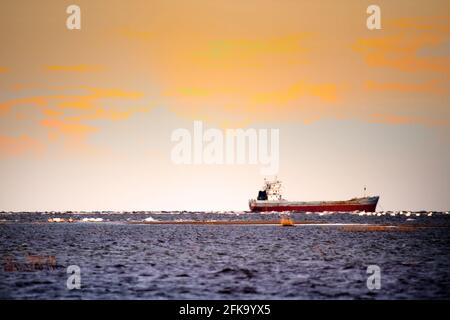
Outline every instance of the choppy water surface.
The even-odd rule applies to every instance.
[[[276,214],[224,213],[138,213],[0,213],[0,298],[54,299],[282,299],[369,299],[450,298],[450,216],[444,213],[383,214],[371,216],[355,214],[333,214],[325,215],[297,213],[291,215],[297,221],[316,221],[324,224],[283,227],[276,225],[153,225],[128,223],[149,220],[269,220],[279,218]],[[350,223],[418,226],[407,232],[394,231],[354,232],[336,224]],[[66,270],[69,265],[78,265],[81,270],[81,290],[67,290],[66,283],[68,276]],[[378,265],[381,270],[381,289],[370,291],[366,285],[368,265]],[[70,223],[47,223],[51,217],[71,218],[80,222]],[[48,257],[53,257],[51,267],[42,264]]]

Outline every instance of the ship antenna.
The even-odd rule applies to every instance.
[[[366,197],[366,186],[364,186],[364,197]]]

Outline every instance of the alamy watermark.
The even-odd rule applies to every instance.
[[[80,30],[81,28],[81,8],[77,5],[72,4],[74,5],[69,5],[66,9],[66,13],[70,15],[66,18],[66,26],[68,30]]]
[[[381,28],[381,8],[377,5],[369,5],[366,10],[367,14],[370,14],[366,21],[366,25],[369,30],[380,30]]]
[[[381,289],[381,270],[379,266],[377,265],[369,265],[366,270],[367,274],[370,274],[367,279],[366,284],[368,289],[371,290],[377,290]]]
[[[256,165],[261,165],[260,173],[264,175],[274,175],[278,173],[279,167],[279,129],[256,129],[252,128],[242,129],[230,129],[220,130],[216,128],[205,129],[202,121],[194,121],[192,132],[184,128],[179,128],[173,131],[171,135],[171,141],[176,142],[171,151],[171,159],[174,164],[193,164],[197,165],[201,164],[214,165],[241,165],[245,164]]]
[[[67,267],[67,274],[69,274],[66,284],[68,290],[79,289],[81,289],[81,270],[79,266],[77,265],[71,265]]]

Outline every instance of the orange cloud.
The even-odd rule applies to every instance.
[[[0,73],[5,73],[9,72],[9,69],[5,67],[0,67]]]
[[[43,109],[42,112],[45,116],[50,117],[59,117],[63,115],[63,112],[52,109],[46,108],[47,109]]]
[[[78,87],[88,92],[88,94],[80,95],[50,95],[36,96],[12,99],[0,103],[0,114],[10,111],[11,107],[19,105],[34,105],[40,107],[48,106],[51,102],[57,102],[61,108],[88,109],[96,109],[95,101],[102,99],[112,98],[137,99],[143,97],[143,93],[132,91],[126,91],[118,89],[106,89],[86,87]]]
[[[91,97],[95,99],[104,98],[121,98],[136,99],[141,98],[143,97],[143,93],[134,91],[126,91],[119,89],[106,89],[98,88],[84,87],[84,88],[92,93]]]
[[[137,107],[122,107],[116,106],[106,107],[102,106],[102,103],[111,99],[118,99],[135,100],[143,97],[143,93],[132,91],[127,91],[119,89],[109,89],[86,87],[70,88],[84,91],[84,94],[60,94],[36,96],[8,100],[0,104],[0,114],[7,114],[14,106],[21,105],[30,105],[38,108],[45,118],[37,123],[48,130],[50,141],[55,141],[58,136],[68,141],[69,145],[84,148],[83,144],[88,135],[97,131],[97,128],[91,125],[84,124],[83,121],[92,120],[106,120],[115,121],[126,120],[133,114],[137,112],[146,112],[149,108]],[[22,143],[22,140],[10,140],[8,144]],[[64,91],[68,88],[59,87],[61,88],[50,88],[58,91]]]
[[[105,67],[101,66],[95,65],[79,64],[81,65],[55,65],[45,66],[45,70],[51,72],[72,72],[79,73],[96,72],[103,71]]]
[[[42,107],[42,106],[46,106],[49,102],[43,97],[27,97],[25,98],[21,98],[13,99],[0,103],[0,115],[9,112],[10,110],[13,106],[22,105],[34,105]]]
[[[420,17],[406,17],[395,19],[388,20],[386,24],[388,28],[389,27],[394,27],[399,29],[403,29],[421,31],[432,31],[437,33],[442,34],[450,35],[450,15],[434,15],[436,16]]]
[[[447,92],[447,91],[439,85],[442,83],[436,80],[431,80],[426,82],[417,84],[413,83],[380,82],[372,81],[366,81],[365,88],[370,91],[374,91],[381,92],[388,91],[406,93],[424,93],[441,94]]]
[[[358,39],[352,48],[361,54],[368,66],[375,69],[374,76],[381,80],[365,80],[364,87],[365,91],[377,92],[377,97],[389,92],[403,94],[405,98],[412,94],[420,94],[427,95],[428,103],[424,104],[412,100],[408,102],[412,114],[398,115],[394,111],[385,113],[386,107],[380,105],[380,111],[375,110],[363,118],[373,122],[397,125],[421,125],[429,127],[438,127],[449,129],[450,123],[444,101],[448,100],[449,88],[448,76],[450,72],[450,56],[448,52],[448,44],[450,40],[450,16],[429,16],[425,17],[413,17],[390,20],[383,27],[383,32],[373,32],[375,36]],[[403,78],[408,75],[407,81],[392,81],[392,79]],[[391,107],[405,110],[403,105],[394,105]],[[385,79],[380,78],[381,69],[385,75]]]
[[[32,138],[27,135],[22,135],[18,137],[12,137],[8,136],[0,135],[0,155],[5,156],[18,156],[29,153],[36,154],[40,153],[44,149],[44,145],[38,140]]]
[[[427,47],[435,47],[444,43],[446,38],[439,35],[429,34],[413,35],[399,34],[397,35],[363,39],[358,40],[354,47],[355,50],[363,54],[366,62],[369,66],[376,67],[386,67],[403,71],[412,72],[425,71],[443,73],[450,73],[450,57],[418,57],[417,52],[421,49]]]
[[[297,107],[296,116],[302,118],[311,118],[309,111],[297,112],[308,105],[310,109],[320,113],[329,105],[337,102],[340,86],[333,80],[318,80],[318,72],[311,72],[314,68],[312,61],[316,59],[314,51],[319,40],[316,34],[297,32],[270,33],[258,32],[252,35],[221,33],[217,34],[203,33],[190,33],[181,29],[174,39],[161,39],[161,35],[155,34],[150,41],[146,38],[126,36],[139,41],[139,46],[152,46],[156,44],[157,48],[149,52],[149,61],[153,61],[151,69],[161,88],[162,97],[171,111],[186,118],[207,120],[218,124],[227,123],[234,125],[264,120],[285,118],[284,111],[289,113]],[[303,108],[297,108],[300,103]]]
[[[138,108],[132,107],[125,110],[116,110],[108,109],[101,107],[96,107],[93,111],[88,113],[82,114],[75,116],[65,116],[65,120],[77,122],[87,120],[107,120],[116,121],[125,120],[129,118],[133,114],[139,112],[146,112],[150,109],[146,108]]]
[[[75,100],[65,101],[60,102],[57,106],[60,108],[65,109],[69,109],[88,110],[94,108],[95,108],[94,102],[92,100],[94,99],[79,97],[81,98]]]
[[[231,68],[254,67],[261,67],[268,64],[273,63],[275,59],[283,57],[283,63],[296,64],[303,64],[307,62],[307,58],[301,55],[309,51],[305,42],[310,36],[306,34],[296,34],[277,37],[238,39],[228,39],[206,40],[196,47],[192,48],[189,52],[185,53],[185,59],[190,63],[206,68]]]
[[[384,123],[394,125],[423,125],[431,127],[439,126],[442,127],[450,128],[450,121],[447,119],[438,119],[425,117],[415,116],[405,116],[390,114],[372,114],[370,117],[370,122],[379,123]]]
[[[148,40],[152,39],[155,35],[155,33],[154,32],[133,30],[129,28],[121,28],[117,30],[114,30],[120,35],[127,38],[131,39],[144,40]]]
[[[324,101],[329,102],[335,102],[337,99],[337,86],[334,84],[309,84],[305,82],[299,82],[289,87],[285,90],[278,91],[272,92],[267,92],[261,93],[254,95],[252,99],[254,103],[284,105],[290,102],[297,100],[302,97],[307,96],[312,96],[317,97]]]
[[[15,83],[10,86],[10,90],[14,92],[15,91],[20,91],[22,90],[35,88],[39,85],[33,84]]]
[[[45,119],[41,121],[42,125],[49,128],[54,129],[64,134],[74,137],[83,137],[87,134],[97,131],[95,127],[78,123],[67,122],[55,119]]]
[[[367,64],[373,67],[386,67],[402,71],[413,72],[423,71],[450,74],[450,56],[421,56],[418,54],[420,49],[429,48],[434,49],[443,44],[450,38],[450,19],[442,19],[439,21],[433,21],[433,17],[423,17],[421,18],[409,18],[393,20],[389,22],[383,35],[360,39],[354,44],[353,49],[362,54]]]

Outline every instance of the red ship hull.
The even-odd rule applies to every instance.
[[[265,201],[251,200],[249,203],[250,210],[254,212],[269,212],[273,211],[278,212],[287,211],[310,212],[322,212],[326,211],[333,212],[347,212],[358,211],[375,212],[379,197],[366,197],[364,198],[360,198],[344,201],[335,201],[313,202],[300,202],[278,201]]]

